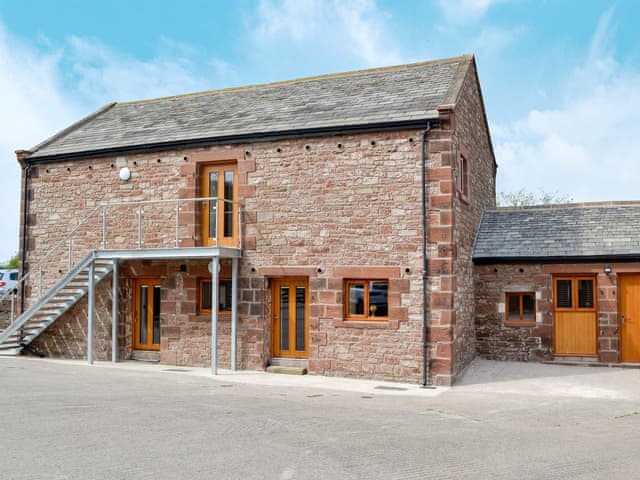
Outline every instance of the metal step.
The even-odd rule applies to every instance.
[[[62,315],[88,293],[89,267],[94,261],[94,282],[98,283],[112,271],[112,262],[96,261],[94,252],[92,252],[68,272],[47,292],[33,305],[31,306],[8,327],[0,333],[0,355],[15,355],[22,350],[21,345],[28,345]]]

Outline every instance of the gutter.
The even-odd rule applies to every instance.
[[[46,163],[65,160],[107,157],[121,155],[154,152],[167,150],[196,148],[222,144],[228,144],[251,143],[321,136],[377,132],[404,129],[422,129],[427,121],[429,125],[435,118],[413,120],[391,121],[352,125],[347,125],[284,130],[269,132],[259,132],[202,138],[146,143],[137,145],[113,147],[100,149],[38,156],[37,152],[28,157],[32,163]]]
[[[23,208],[22,231],[22,241],[21,264],[21,276],[24,277],[25,272],[27,249],[27,229],[28,207],[29,198],[28,193],[28,180],[31,172],[32,164],[28,159],[24,158],[24,162],[23,173],[24,177],[23,188]],[[20,310],[23,314],[25,305],[25,282],[23,281],[20,287]]]
[[[479,265],[502,264],[556,264],[579,263],[587,264],[588,263],[609,263],[617,261],[620,262],[636,262],[640,261],[640,254],[636,253],[632,254],[591,255],[579,256],[562,256],[562,255],[538,257],[534,256],[514,256],[492,257],[478,257],[472,258],[474,264]]]
[[[428,342],[429,315],[428,292],[428,261],[427,242],[428,238],[427,233],[428,220],[427,215],[428,200],[427,183],[427,164],[429,151],[429,147],[427,141],[427,136],[433,127],[439,127],[439,121],[435,121],[429,120],[422,134],[421,165],[422,199],[422,220],[423,224],[422,233],[422,280],[423,312],[422,339],[422,359],[423,363],[422,380],[422,388],[435,388],[430,384],[429,373]]]

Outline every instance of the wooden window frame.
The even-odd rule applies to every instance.
[[[536,293],[531,291],[512,291],[508,292],[505,292],[505,324],[509,325],[524,326],[529,326],[536,325],[536,316],[537,312],[536,303]],[[523,296],[533,296],[533,320],[525,320],[523,317]],[[519,319],[510,318],[509,313],[510,298],[515,296],[521,297],[519,299]]]
[[[553,277],[553,307],[554,311],[565,312],[593,312],[597,311],[597,280],[595,275],[562,275]],[[571,280],[572,307],[558,307],[556,302],[558,298],[557,293],[557,280]],[[580,280],[590,280],[593,284],[593,307],[579,307],[578,285]]]
[[[344,282],[344,317],[345,321],[362,321],[385,322],[389,321],[389,283],[388,279],[346,279]],[[350,286],[356,284],[364,284],[364,299],[363,312],[370,312],[370,307],[369,303],[370,297],[370,286],[371,282],[384,283],[387,285],[387,316],[381,316],[369,315],[368,313],[362,314],[351,314],[349,310],[350,301],[349,290]]]
[[[198,279],[197,302],[197,313],[202,315],[207,314],[211,314],[211,308],[207,309],[203,308],[203,301],[204,297],[203,293],[204,283],[212,283],[212,278],[202,277]],[[230,316],[233,312],[230,310],[219,310],[217,314],[224,316]],[[230,282],[233,280],[230,278],[220,278],[219,283],[225,281]],[[218,296],[220,296],[220,284],[219,289]]]
[[[232,222],[233,224],[231,237],[224,237],[224,230],[225,224],[224,211],[225,201],[218,202],[217,221],[216,229],[217,235],[217,245],[222,246],[236,246],[238,242],[239,223],[238,218],[238,186],[239,180],[237,162],[217,162],[199,165],[200,187],[200,196],[205,198],[210,196],[209,183],[209,174],[213,172],[218,173],[218,193],[217,198],[224,198],[225,173],[230,172],[233,174],[233,181],[232,194],[233,198],[232,211]],[[216,245],[216,239],[209,237],[209,201],[200,201],[200,228],[201,242],[203,246],[211,246]]]

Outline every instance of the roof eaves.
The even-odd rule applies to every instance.
[[[545,264],[586,263],[609,262],[615,261],[624,262],[635,262],[640,261],[640,252],[631,254],[608,254],[575,256],[473,256],[472,261],[476,264],[515,264],[519,263],[528,264]]]
[[[253,143],[263,141],[272,141],[295,138],[305,138],[318,136],[360,133],[417,128],[424,128],[427,122],[438,120],[438,112],[428,112],[433,115],[420,119],[372,123],[353,125],[343,125],[268,132],[258,132],[245,134],[189,139],[114,147],[94,150],[89,150],[38,156],[36,151],[28,159],[43,163],[63,160],[68,160],[103,157],[125,154],[132,154],[167,150],[204,147],[218,144],[247,143]]]

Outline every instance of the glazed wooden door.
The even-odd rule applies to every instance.
[[[619,280],[620,322],[620,339],[621,351],[620,353],[622,362],[640,362],[640,275],[620,275]]]
[[[281,278],[273,280],[272,287],[272,357],[308,358],[308,280],[304,278]]]
[[[200,174],[201,178],[200,185],[201,197],[212,197],[216,199],[200,202],[200,210],[202,245],[207,246],[236,246],[238,230],[237,187],[237,175],[235,165],[212,165],[202,167]]]
[[[160,279],[155,278],[153,279],[143,278],[145,279],[135,279],[134,285],[133,312],[133,348],[137,350],[160,350],[160,314],[161,296]]]
[[[562,356],[597,356],[597,319],[596,296],[596,282],[595,277],[587,276],[577,276],[573,277],[554,277],[554,354]]]

